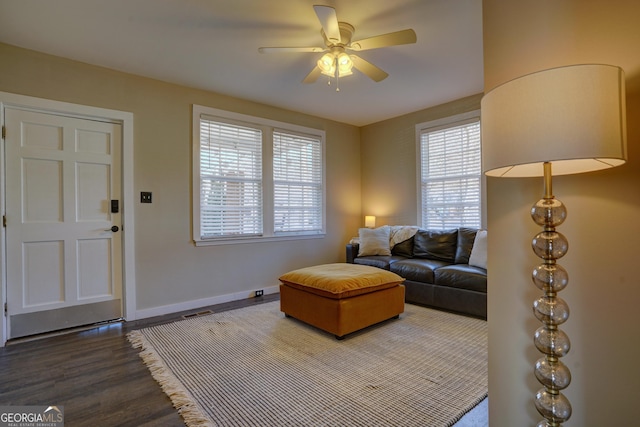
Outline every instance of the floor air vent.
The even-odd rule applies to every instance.
[[[182,316],[185,319],[201,316],[203,316],[213,314],[213,311],[209,310],[204,310],[206,311],[202,311],[194,313],[186,314]]]

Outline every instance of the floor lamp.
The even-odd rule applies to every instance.
[[[568,241],[556,228],[566,219],[566,207],[552,194],[552,176],[588,172],[618,166],[626,162],[626,117],[624,72],[618,66],[588,64],[568,66],[541,71],[518,78],[496,87],[485,95],[481,102],[481,118],[483,170],[488,177],[544,177],[544,195],[531,209],[532,219],[543,228],[533,239],[532,246],[534,252],[543,262],[533,269],[532,278],[534,283],[544,294],[533,303],[533,314],[542,324],[534,334],[534,344],[543,356],[535,363],[534,374],[543,387],[535,394],[535,407],[544,418],[537,427],[557,427],[570,418],[572,409],[569,400],[561,392],[571,381],[570,369],[559,360],[570,350],[570,342],[566,333],[558,327],[569,318],[569,305],[556,294],[567,286],[569,274],[556,261],[567,253]]]

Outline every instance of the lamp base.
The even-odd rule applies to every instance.
[[[544,261],[534,269],[532,276],[534,283],[544,294],[533,303],[533,311],[536,318],[542,322],[542,326],[537,329],[534,336],[534,345],[544,356],[536,362],[534,372],[537,379],[544,387],[536,393],[535,400],[536,409],[545,419],[537,424],[537,427],[559,427],[571,417],[572,409],[569,400],[560,392],[570,384],[571,376],[569,369],[559,359],[567,354],[570,349],[569,337],[557,327],[569,318],[569,308],[567,303],[556,294],[565,288],[568,282],[568,273],[556,261],[565,255],[568,249],[568,242],[565,236],[556,231],[556,227],[564,222],[567,212],[564,204],[551,194],[551,175],[550,164],[545,164],[545,196],[531,208],[531,216],[535,223],[543,227],[542,231],[533,238],[532,245],[534,253]]]

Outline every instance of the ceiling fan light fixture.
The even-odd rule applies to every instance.
[[[352,74],[353,63],[349,55],[342,51],[337,57],[338,68],[340,76]]]
[[[321,72],[321,73],[330,77],[336,77],[336,68],[338,72],[338,77],[348,76],[353,74],[352,69],[353,63],[349,55],[343,52],[340,53],[330,52],[324,55],[318,60],[317,65]]]
[[[318,60],[317,65],[323,74],[330,76],[335,76],[335,56],[331,53],[327,53]]]

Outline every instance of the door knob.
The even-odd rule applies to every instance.
[[[104,231],[108,231],[117,232],[119,231],[119,227],[115,225],[113,226],[109,229],[104,230]]]

